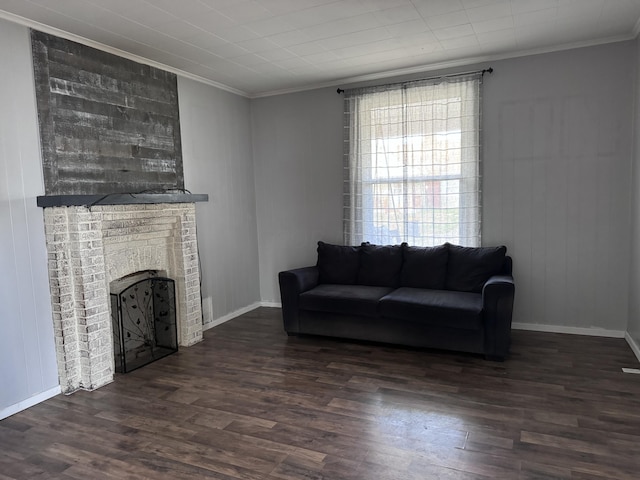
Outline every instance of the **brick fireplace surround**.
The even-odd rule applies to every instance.
[[[202,340],[202,319],[194,203],[160,203],[154,204],[101,205],[91,206],[48,206],[44,211],[49,275],[57,359],[61,389],[68,394],[80,389],[93,390],[113,381],[114,357],[109,295],[109,282],[136,272],[156,269],[163,275],[174,279],[176,283],[176,297],[178,340],[180,346],[190,346]]]

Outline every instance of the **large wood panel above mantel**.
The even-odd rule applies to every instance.
[[[184,185],[176,75],[74,42],[38,31],[32,30],[31,36],[36,96],[40,130],[45,191],[47,195],[124,193],[147,190],[152,188],[183,189]]]

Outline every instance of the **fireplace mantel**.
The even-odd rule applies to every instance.
[[[185,203],[208,202],[208,194],[174,193],[112,193],[114,194],[94,195],[46,195],[37,197],[37,205],[42,208],[68,206],[83,206],[112,205],[156,204]]]

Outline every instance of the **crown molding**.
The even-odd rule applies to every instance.
[[[46,33],[50,34],[94,48],[109,53],[140,63],[173,73],[182,77],[206,84],[225,91],[247,98],[251,96],[246,92],[215,81],[147,58],[95,41],[86,38],[24,17],[0,10],[0,18]]]
[[[392,70],[383,71],[375,73],[343,78],[311,85],[248,95],[251,99],[294,93],[323,88],[340,86],[341,89],[346,85],[355,84],[412,74],[449,69],[493,61],[503,60],[563,51],[631,40],[636,39],[636,33],[628,34],[604,38],[602,39],[562,44],[551,47],[530,49],[502,54],[468,57],[456,60],[426,64]]]

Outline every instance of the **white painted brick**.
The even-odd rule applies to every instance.
[[[65,394],[80,388],[96,388],[113,380],[114,358],[108,282],[140,270],[158,270],[163,275],[176,279],[176,301],[178,312],[178,335],[182,346],[192,345],[202,339],[202,323],[194,204],[97,206],[90,210],[84,207],[57,207],[45,209],[45,233],[47,241],[50,285],[59,376]]]

